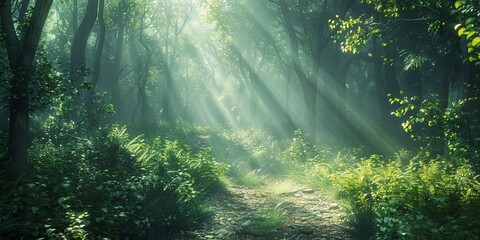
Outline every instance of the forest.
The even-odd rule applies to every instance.
[[[348,239],[373,240],[408,239],[480,239],[480,1],[475,0],[36,0],[0,0],[0,239]]]

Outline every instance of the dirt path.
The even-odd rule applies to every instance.
[[[343,212],[337,204],[321,193],[290,181],[273,181],[263,187],[257,188],[249,188],[238,186],[227,187],[227,192],[217,194],[210,199],[214,210],[213,221],[194,231],[185,232],[176,239],[314,239],[318,240],[337,239],[349,239],[343,231],[340,219]]]
[[[341,218],[344,212],[339,204],[320,191],[314,190],[286,177],[276,178],[266,174],[260,173],[257,177],[263,183],[261,186],[247,187],[232,183],[228,184],[226,190],[213,195],[208,199],[213,209],[213,219],[198,229],[182,233],[173,239],[194,239],[203,240],[208,239],[257,240],[292,239],[298,240],[303,239],[320,240],[349,239],[345,233],[341,223]],[[235,151],[237,146],[224,145],[225,149],[230,149],[229,160],[233,163],[244,162],[250,157],[243,151]],[[204,147],[212,145],[210,136],[197,136],[190,139],[190,146]]]

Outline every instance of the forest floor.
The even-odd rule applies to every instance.
[[[182,232],[172,239],[229,239],[236,240],[263,239],[267,240],[280,239],[301,239],[322,240],[349,239],[341,220],[345,213],[342,205],[335,201],[331,195],[319,189],[312,189],[289,175],[280,177],[263,172],[252,170],[253,183],[247,184],[232,176],[226,177],[225,189],[209,196],[207,201],[211,207],[212,217],[210,221],[203,223],[201,227],[188,231]],[[245,156],[237,151],[229,150],[230,154],[227,161],[239,163],[244,161]],[[198,138],[193,145],[204,147],[211,145],[207,137],[203,136]],[[235,149],[231,146],[226,146],[227,149]]]
[[[348,239],[341,224],[341,218],[344,212],[340,205],[324,194],[290,180],[264,180],[265,184],[259,187],[246,187],[234,185],[228,186],[225,192],[218,193],[210,197],[211,204],[213,209],[213,220],[203,225],[200,229],[184,232],[174,239],[310,239],[315,240]]]
[[[226,177],[225,189],[209,196],[207,201],[211,205],[212,215],[211,221],[203,223],[201,227],[188,231],[182,232],[172,239],[213,239],[252,240],[295,239],[324,240],[349,239],[341,220],[345,213],[343,208],[331,195],[319,189],[314,189],[288,176],[275,176],[259,171],[254,171],[255,184],[243,184],[233,177]],[[196,139],[193,145],[204,147],[210,146],[209,137],[202,137]],[[238,152],[231,152],[229,162],[242,162],[245,156]],[[234,149],[231,145],[227,149]]]

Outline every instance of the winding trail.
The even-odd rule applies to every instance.
[[[239,186],[229,186],[226,192],[214,194],[210,199],[214,212],[213,221],[206,223],[199,229],[183,233],[175,239],[300,239],[322,240],[339,239],[348,239],[341,224],[341,217],[343,213],[340,206],[324,195],[301,185],[290,181],[273,181],[263,187],[259,189]],[[271,191],[265,186],[272,186]]]
[[[224,191],[217,192],[208,198],[213,211],[212,220],[197,229],[180,233],[173,239],[196,239],[200,240],[211,239],[254,240],[294,239],[325,240],[349,239],[342,224],[341,219],[345,212],[338,203],[320,190],[315,190],[287,177],[276,177],[258,172],[257,178],[261,179],[262,185],[253,187],[247,187],[236,184],[233,178]],[[210,146],[209,136],[202,136],[191,139],[191,145],[202,147]],[[245,157],[238,152],[232,152],[230,156],[235,156],[239,159],[229,159],[233,162],[238,161]]]

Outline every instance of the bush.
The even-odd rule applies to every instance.
[[[217,141],[220,144],[214,145],[215,152],[223,156],[233,164],[240,165],[240,162],[247,166],[241,166],[241,168],[249,168],[255,170],[261,170],[266,173],[277,174],[284,174],[289,170],[284,163],[280,161],[279,154],[281,151],[281,147],[278,141],[266,132],[258,129],[228,129],[223,132]],[[222,150],[215,149],[215,147],[224,148],[222,153]]]
[[[208,216],[208,207],[204,204],[201,192],[219,185],[219,177],[225,170],[224,166],[216,162],[207,149],[193,155],[187,148],[170,141],[163,143],[158,140],[149,144],[140,137],[132,138],[128,135],[125,127],[113,126],[98,130],[92,138],[66,138],[61,142],[36,138],[30,151],[30,172],[26,178],[13,184],[2,183],[2,194],[0,198],[0,238],[11,239],[23,238],[76,239],[109,238],[113,239],[146,237],[157,238],[170,232],[191,227]]]
[[[372,158],[362,161],[357,167],[338,174],[332,177],[333,183],[340,188],[339,196],[362,208],[372,208],[375,213],[376,233],[376,239],[473,239],[480,234],[480,222],[476,217],[480,212],[480,185],[471,166],[467,165],[458,166],[454,163],[439,159],[428,161],[423,161],[416,159],[405,166],[400,163],[392,161],[385,162],[378,156],[372,156]]]

